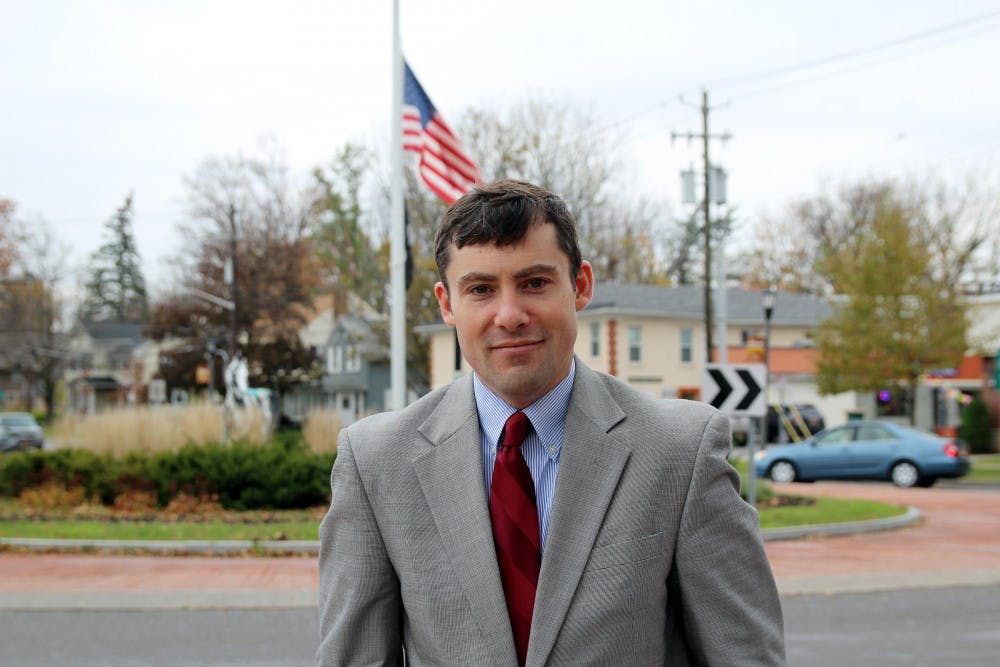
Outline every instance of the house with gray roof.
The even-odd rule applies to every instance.
[[[69,345],[69,359],[64,377],[67,385],[69,408],[79,412],[91,413],[103,407],[137,402],[157,367],[156,345],[144,337],[145,322],[110,320],[80,323],[71,334]]]

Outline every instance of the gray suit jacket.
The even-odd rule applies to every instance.
[[[548,536],[540,574],[527,659],[529,665],[784,665],[783,629],[779,599],[760,536],[756,512],[738,497],[738,476],[726,460],[730,444],[729,420],[704,403],[650,398],[615,379],[589,370],[579,361],[568,412]],[[470,377],[431,393],[399,413],[374,415],[342,431],[331,479],[333,502],[321,526],[319,665],[395,665],[407,665],[516,666],[517,661],[494,550],[483,472],[478,419]]]

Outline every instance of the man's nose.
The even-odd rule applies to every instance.
[[[516,293],[506,292],[508,293],[501,294],[497,302],[497,307],[494,319],[495,325],[501,328],[512,330],[516,329],[526,324],[529,320],[528,314],[521,297]]]

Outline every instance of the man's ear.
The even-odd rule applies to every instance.
[[[434,291],[439,304],[440,313],[444,322],[450,326],[455,326],[454,321],[454,317],[451,306],[449,293],[444,283],[439,281],[435,284]]]
[[[585,260],[582,263],[575,280],[576,295],[575,302],[576,311],[580,311],[588,305],[592,299],[594,284],[593,270],[591,264]]]

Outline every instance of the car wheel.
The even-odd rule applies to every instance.
[[[769,474],[771,480],[777,483],[787,483],[794,482],[797,474],[794,465],[787,461],[777,461],[770,467]]]
[[[915,486],[919,481],[920,477],[919,472],[915,465],[906,461],[895,464],[892,468],[890,474],[893,484],[902,488],[907,488]]]

